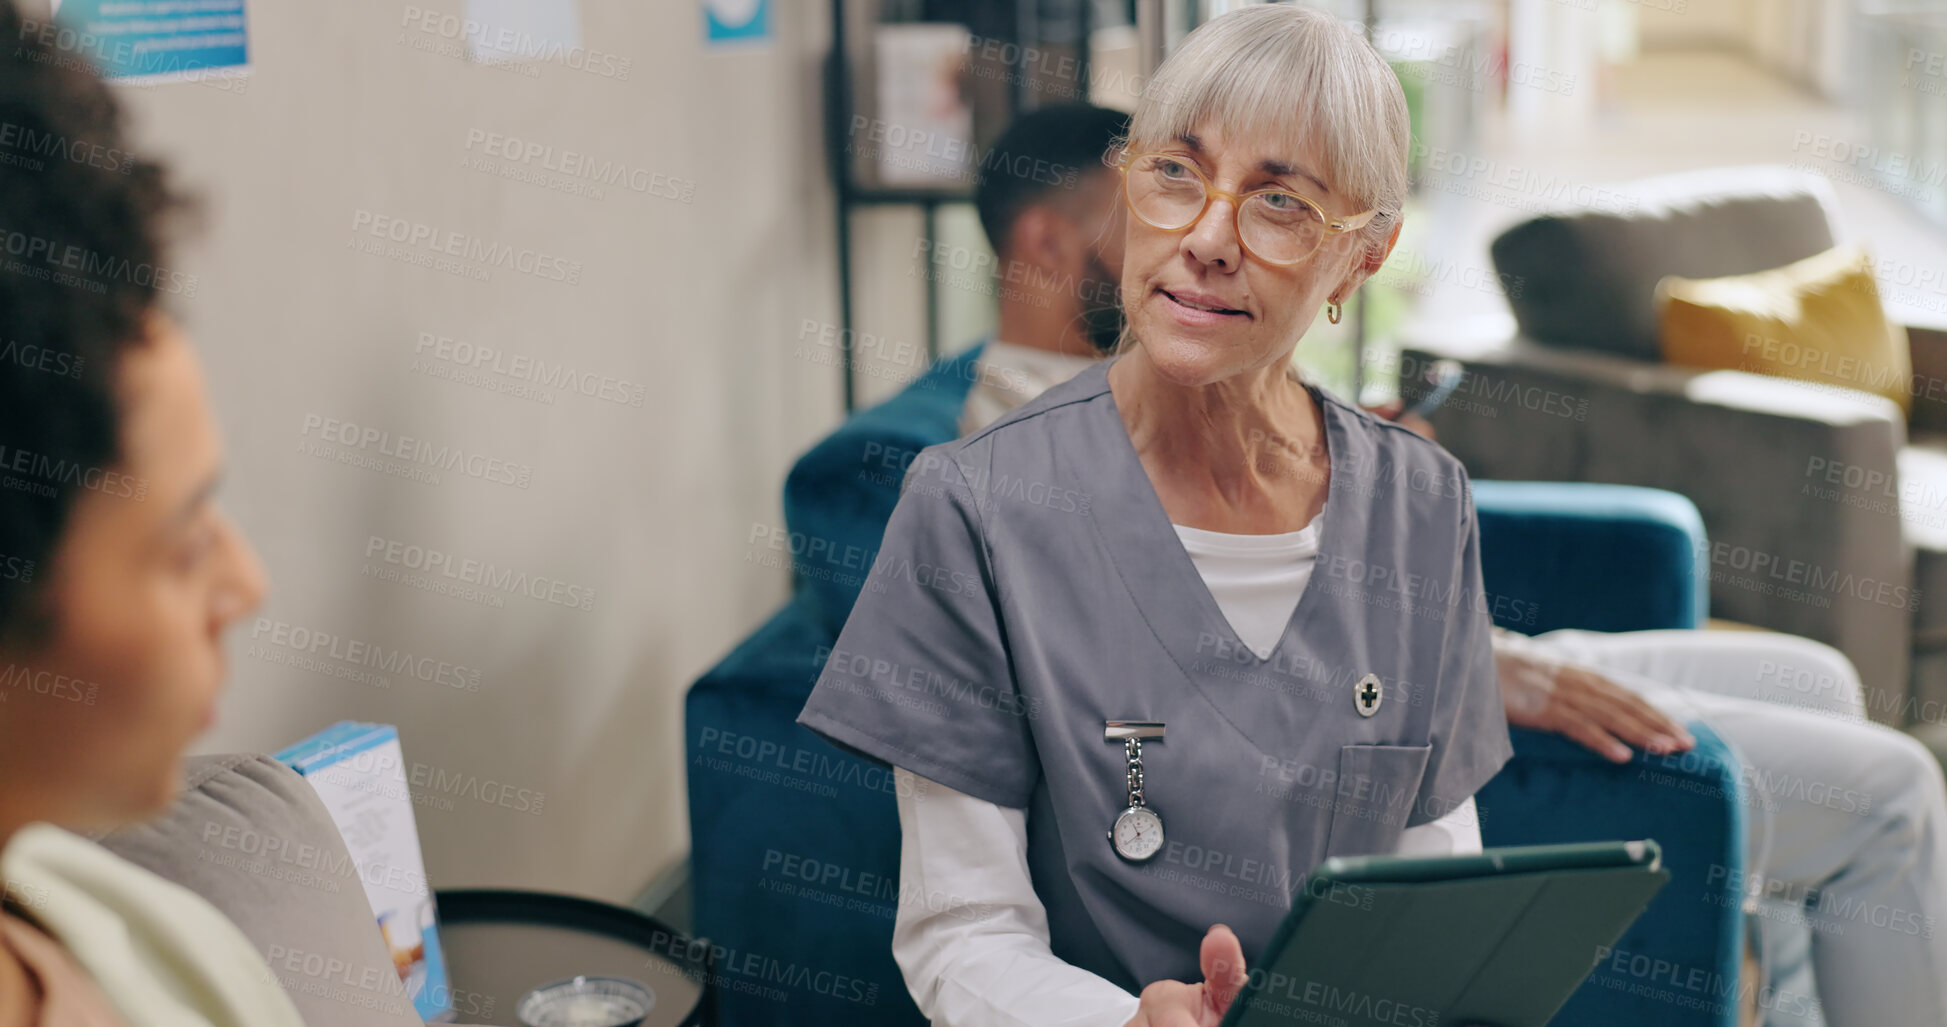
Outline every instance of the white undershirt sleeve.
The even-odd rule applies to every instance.
[[[1065,962],[1052,953],[1045,909],[1034,890],[1026,859],[1026,813],[969,796],[901,769],[894,772],[902,839],[899,898],[894,928],[893,955],[920,1010],[938,1027],[1124,1027],[1138,1009],[1138,998],[1102,977]]]
[[[983,801],[896,767],[895,782],[902,836],[900,884],[892,951],[916,1004],[936,1027],[1122,1027],[1136,1014],[1138,998],[1102,977],[1066,963],[1051,952],[1045,908],[1035,893],[1026,860],[1026,812]],[[1481,851],[1476,808],[1471,798],[1445,817],[1403,832],[1396,852],[1408,855],[1462,854]]]

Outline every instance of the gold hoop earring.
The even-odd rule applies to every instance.
[[[1338,300],[1334,299],[1329,301],[1326,310],[1329,322],[1335,325],[1340,323],[1342,315],[1342,307]]]

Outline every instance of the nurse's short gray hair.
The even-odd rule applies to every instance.
[[[1190,34],[1162,64],[1142,92],[1132,119],[1128,146],[1135,152],[1169,144],[1213,122],[1228,140],[1268,139],[1292,153],[1313,146],[1325,165],[1314,169],[1333,190],[1350,196],[1359,209],[1379,212],[1360,233],[1368,253],[1377,256],[1398,220],[1409,189],[1410,115],[1398,76],[1359,32],[1325,12],[1290,4],[1263,4],[1244,7],[1213,19]]]

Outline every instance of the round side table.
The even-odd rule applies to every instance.
[[[446,955],[454,1022],[485,1027],[521,1027],[515,1010],[524,996],[537,987],[577,976],[626,978],[649,991],[655,999],[641,1027],[709,1027],[713,1022],[707,946],[637,911],[583,898],[539,892],[493,889],[455,889],[436,892],[439,939]]]

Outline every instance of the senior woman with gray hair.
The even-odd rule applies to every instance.
[[[1122,293],[1128,328],[1117,355],[967,437],[917,455],[865,587],[799,720],[838,745],[894,767],[903,842],[894,952],[919,1007],[937,1024],[1215,1024],[1310,870],[1329,855],[1478,850],[1471,796],[1511,755],[1490,645],[1470,487],[1458,463],[1436,446],[1301,379],[1290,358],[1323,306],[1335,322],[1342,302],[1380,267],[1398,236],[1409,143],[1408,112],[1396,76],[1361,37],[1324,13],[1283,5],[1243,8],[1200,27],[1158,71],[1136,110],[1120,162],[1128,219]]]

